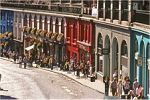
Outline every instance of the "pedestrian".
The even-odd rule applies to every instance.
[[[117,79],[114,79],[111,84],[112,95],[115,96],[117,95]]]
[[[80,63],[78,62],[76,66],[77,70],[77,76],[80,77],[80,65],[79,67]]]
[[[25,55],[23,60],[24,64],[24,69],[26,69],[27,63],[27,57]]]
[[[123,85],[124,94],[128,94],[128,93],[130,89],[130,82],[128,77],[125,77],[125,80],[123,81],[125,81]]]
[[[135,95],[136,93],[136,88],[138,87],[139,83],[138,84],[137,79],[135,79],[133,83],[133,90]]]
[[[22,64],[22,58],[23,57],[19,56],[19,68],[21,68]]]
[[[52,71],[53,69],[53,58],[51,56],[49,59],[49,66],[51,69]]]
[[[127,97],[127,99],[131,99],[131,100],[135,97],[134,92],[132,89],[130,90],[129,91]]]
[[[104,75],[103,80],[103,81],[105,85],[105,95],[108,96],[109,94],[109,84],[110,80],[108,76],[105,77]]]
[[[137,99],[142,98],[143,98],[143,89],[142,85],[138,85],[137,89],[136,90],[136,96],[139,98]]]
[[[16,53],[14,51],[13,60],[14,58],[14,63],[16,63]]]
[[[113,69],[115,70],[113,74],[113,79],[117,79],[118,77],[118,73],[117,69]]]
[[[120,98],[122,94],[122,87],[123,89],[122,80],[120,78],[117,84],[117,93]]]

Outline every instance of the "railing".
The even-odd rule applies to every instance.
[[[60,12],[65,12],[70,13],[81,14],[81,7],[74,6],[70,7],[71,6],[58,5],[54,5],[40,4],[35,4],[21,3],[7,2],[2,2],[1,5],[2,7],[6,7],[19,8],[26,9],[41,10],[53,11]]]
[[[150,16],[150,11],[140,10],[136,10],[138,11],[134,11],[133,14],[133,22],[136,22],[150,25],[150,18],[149,20]]]

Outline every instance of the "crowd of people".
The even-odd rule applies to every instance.
[[[73,58],[72,59],[68,59],[66,58],[62,63],[58,65],[56,62],[55,58],[51,56],[41,56],[37,57],[35,61],[33,59],[31,56],[23,55],[18,55],[17,53],[13,52],[6,52],[8,53],[4,53],[3,56],[8,58],[13,58],[14,62],[14,63],[18,63],[20,68],[21,68],[23,63],[25,69],[27,65],[28,64],[30,63],[32,67],[33,60],[35,62],[36,66],[47,67],[47,68],[51,68],[51,70],[53,70],[53,66],[59,66],[60,68],[60,70],[69,71],[73,71],[75,75],[75,71],[78,77],[80,77],[80,72],[81,74],[82,72],[86,79],[89,75],[90,76],[94,75],[94,70],[89,61],[87,61],[87,62],[83,60],[79,62],[75,62],[77,61]],[[105,95],[107,96],[109,95],[109,91],[111,91],[112,95],[113,96],[117,96],[121,98],[133,99],[140,99],[144,98],[144,93],[143,95],[144,90],[142,86],[142,85],[137,82],[137,79],[133,80],[135,81],[133,82],[132,83],[127,75],[124,79],[118,79],[118,75],[117,71],[114,71],[113,78],[112,82],[111,83],[109,77],[103,77],[103,81],[105,84]],[[126,97],[123,97],[124,96]]]
[[[94,67],[92,67],[89,61],[85,61],[83,60],[79,62],[76,62],[76,59],[72,57],[73,58],[69,59],[66,57],[64,57],[64,61],[60,62],[56,62],[56,61],[55,57],[51,56],[41,55],[41,56],[39,55],[33,59],[34,58],[28,55],[19,55],[18,53],[12,52],[6,52],[8,53],[4,53],[3,56],[9,58],[7,59],[12,58],[13,58],[14,62],[14,63],[18,63],[20,68],[21,68],[23,64],[25,69],[28,63],[29,66],[33,66],[31,65],[35,64],[37,68],[38,66],[43,67],[50,68],[52,71],[53,69],[53,67],[56,66],[60,67],[60,70],[69,71],[71,71],[79,77],[81,76],[80,73],[82,73],[85,77],[86,79],[88,76],[95,75],[93,74],[94,72]]]
[[[105,84],[105,95],[108,96],[109,94],[109,87],[110,89],[110,90],[112,94],[112,96],[117,96],[121,98],[132,99],[136,100],[139,99],[143,99],[144,97],[144,90],[141,84],[138,83],[137,79],[133,80],[135,81],[133,82],[132,83],[127,75],[124,79],[121,79],[113,78],[113,80],[111,83],[109,77],[105,77],[104,76],[103,81]]]

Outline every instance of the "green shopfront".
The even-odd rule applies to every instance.
[[[130,70],[130,75],[131,79],[137,78],[139,83],[144,87],[144,96],[147,97],[147,95],[150,99],[150,33],[142,31],[142,30],[132,28],[131,41],[131,66],[132,66]]]

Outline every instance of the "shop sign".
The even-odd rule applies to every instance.
[[[103,48],[102,51],[103,56],[104,55],[108,55],[110,52],[111,51],[107,48]]]
[[[92,9],[92,16],[96,17],[98,13],[97,9],[98,8],[94,7]]]
[[[86,47],[84,45],[80,44],[79,43],[79,48],[85,50],[86,52]]]
[[[138,57],[138,65],[141,65],[141,67],[143,62],[142,61],[142,57]]]

